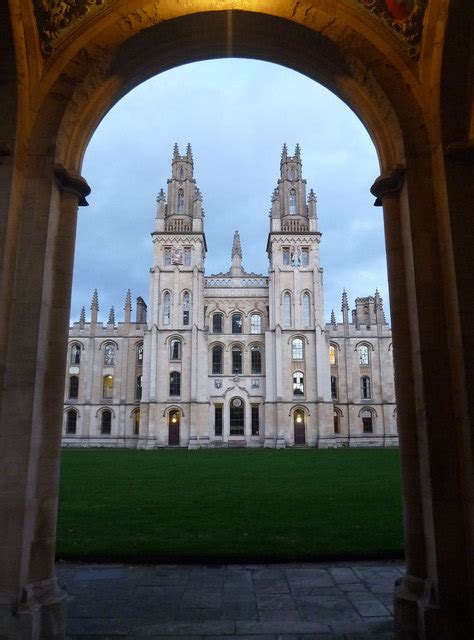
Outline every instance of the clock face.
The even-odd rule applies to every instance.
[[[232,405],[237,408],[240,408],[242,405],[242,400],[239,398],[234,398],[232,401]]]

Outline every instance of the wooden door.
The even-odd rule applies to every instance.
[[[179,446],[180,442],[180,411],[174,410],[169,412],[169,446]]]
[[[297,409],[294,413],[294,445],[305,445],[305,417],[303,412]]]

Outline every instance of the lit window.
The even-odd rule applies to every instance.
[[[233,346],[232,349],[232,374],[242,374],[242,349],[238,346]]]
[[[294,338],[292,341],[292,359],[295,360],[303,360],[303,340],[300,338]]]
[[[221,313],[214,313],[212,317],[212,327],[213,333],[222,333],[223,329],[223,314]]]
[[[133,412],[133,434],[135,435],[139,435],[140,417],[140,410],[138,409]]]
[[[259,406],[260,405],[256,404],[251,406],[251,430],[252,436],[258,436],[259,434],[259,426],[260,422],[259,415]]]
[[[164,249],[163,258],[164,266],[168,266],[171,265],[172,261],[171,254],[171,248],[169,247],[165,247]]]
[[[183,214],[184,212],[184,193],[183,189],[179,189],[178,191],[177,198],[177,213],[179,214]]]
[[[303,396],[304,394],[304,374],[300,371],[296,371],[293,375],[293,395]]]
[[[235,334],[241,334],[242,332],[243,319],[241,314],[240,313],[236,313],[232,315],[232,333]]]
[[[369,364],[369,347],[366,345],[360,345],[358,349],[359,358],[359,362],[360,366],[368,366]]]
[[[101,434],[106,435],[110,435],[111,433],[111,429],[112,415],[111,411],[107,410],[103,410],[101,414]]]
[[[308,329],[311,325],[311,298],[309,293],[305,292],[303,295],[303,326]]]
[[[292,321],[291,306],[292,302],[290,293],[286,292],[283,296],[283,326],[287,327],[291,326]]]
[[[191,264],[191,248],[184,248],[184,265],[186,266],[190,266]]]
[[[289,214],[292,215],[296,214],[296,191],[295,189],[291,189],[289,193]]]
[[[330,365],[336,365],[336,348],[334,345],[330,345],[329,348],[329,355]]]
[[[215,345],[212,350],[212,372],[215,376],[223,373],[223,349],[221,345]]]
[[[66,434],[67,434],[71,435],[76,434],[77,422],[77,413],[76,411],[71,409],[67,412],[66,421]]]
[[[80,362],[81,349],[79,345],[75,344],[74,343],[71,347],[70,360],[70,364],[75,365],[75,364],[79,364]]]
[[[135,396],[136,400],[141,400],[142,394],[142,375],[138,375],[136,379],[136,387]]]
[[[373,416],[372,411],[368,410],[364,410],[361,415],[362,420],[363,432],[366,433],[372,433],[373,431]]]
[[[301,253],[301,266],[308,266],[309,264],[309,249],[307,248],[302,248]]]
[[[174,371],[170,373],[169,384],[169,396],[180,396],[181,376],[179,372]]]
[[[262,331],[262,323],[261,316],[258,314],[254,314],[252,315],[251,316],[251,333],[254,334],[260,334]]]
[[[175,338],[170,341],[170,360],[181,360],[181,340],[177,338]]]
[[[369,377],[364,375],[361,379],[361,398],[363,399],[367,399],[371,398],[371,382]]]
[[[333,413],[334,428],[334,432],[335,434],[339,434],[340,432],[340,416],[338,411],[336,409]]]
[[[111,344],[107,344],[104,349],[104,365],[109,366],[110,366],[114,365],[115,357],[115,346]]]
[[[68,397],[71,399],[77,399],[78,397],[79,383],[79,377],[74,375],[69,377],[69,384]]]
[[[188,325],[190,324],[190,293],[188,292],[184,292],[183,297],[183,325],[187,326]]]
[[[262,370],[262,350],[260,346],[251,346],[251,374],[261,374]]]
[[[230,428],[230,435],[244,435],[245,420],[244,401],[240,398],[233,398],[230,403],[230,414],[229,418]]]
[[[290,265],[290,249],[287,247],[286,247],[282,249],[283,263],[283,265],[287,266]]]
[[[136,363],[139,367],[143,365],[143,344],[139,344],[137,347],[136,356]]]
[[[171,305],[171,296],[170,292],[165,292],[163,298],[163,325],[169,325],[170,323]]]
[[[214,410],[214,422],[215,436],[222,436],[223,424],[223,409],[222,405],[215,405]]]
[[[336,399],[338,397],[337,386],[337,380],[336,376],[331,376],[331,397],[332,399]]]
[[[113,396],[113,376],[111,375],[107,375],[103,377],[102,397],[105,399],[111,399]]]

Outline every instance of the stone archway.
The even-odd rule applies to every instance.
[[[321,82],[351,106],[365,124],[377,149],[382,173],[371,189],[383,208],[393,326],[408,572],[395,598],[399,638],[467,638],[472,635],[474,602],[472,443],[473,390],[465,383],[474,372],[471,344],[473,301],[466,299],[474,260],[470,245],[473,172],[472,63],[473,13],[468,0],[430,0],[424,13],[423,41],[416,40],[417,23],[404,22],[404,32],[384,0],[377,0],[368,11],[359,0],[325,0],[316,8],[311,2],[265,1],[256,8],[252,0],[228,1],[201,0],[198,6],[170,1],[162,6],[151,0],[118,0],[102,8],[85,0],[69,5],[68,23],[25,0],[10,0],[11,31],[2,42],[2,88],[13,94],[13,49],[15,45],[17,104],[6,104],[4,155],[12,161],[2,165],[3,225],[0,230],[4,250],[1,297],[2,451],[5,461],[2,541],[1,618],[11,631],[9,637],[34,637],[37,629],[47,638],[63,638],[64,598],[54,579],[54,551],[62,412],[63,360],[66,347],[77,207],[84,202],[89,188],[79,174],[86,143],[105,112],[130,89],[153,74],[188,61],[231,55],[254,57],[287,65]],[[423,15],[424,1],[411,2]],[[21,636],[20,627],[32,629]]]

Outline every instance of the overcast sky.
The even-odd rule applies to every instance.
[[[182,155],[188,142],[192,145],[196,183],[203,195],[207,244],[206,275],[228,270],[234,229],[240,230],[245,270],[266,274],[269,266],[265,250],[268,232],[271,195],[278,179],[281,150],[284,141],[292,154],[296,143],[300,143],[304,177],[317,194],[321,255],[325,286],[325,315],[328,320],[333,307],[340,321],[341,292],[345,286],[352,308],[354,297],[369,295],[378,287],[389,312],[384,241],[381,208],[374,207],[369,188],[379,173],[376,151],[365,129],[348,107],[324,88],[304,76],[277,65],[251,60],[228,59],[189,64],[159,75],[130,92],[103,118],[88,147],[82,172],[92,188],[88,206],[79,210],[71,318],[76,322],[83,304],[89,321],[91,296],[95,287],[99,290],[100,318],[106,321],[111,304],[115,306],[116,320],[122,320],[125,292],[130,287],[133,301],[139,295],[148,301],[148,278],[152,252],[150,233],[155,229],[156,195],[170,176],[173,143],[178,142]]]

